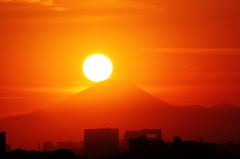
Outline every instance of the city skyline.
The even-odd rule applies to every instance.
[[[27,157],[47,157],[59,155],[63,158],[75,158],[102,159],[135,158],[148,158],[152,157],[169,158],[180,158],[184,157],[205,158],[213,158],[232,157],[239,158],[240,154],[239,149],[240,149],[240,145],[232,142],[222,143],[221,144],[204,142],[201,136],[198,141],[186,141],[182,140],[179,136],[174,136],[172,141],[167,142],[161,139],[161,129],[146,129],[130,131],[126,131],[124,136],[124,140],[119,140],[119,130],[115,128],[102,128],[98,129],[84,129],[84,141],[76,142],[69,141],[63,142],[58,142],[56,147],[52,141],[44,142],[42,148],[40,143],[38,143],[38,150],[33,150],[27,151],[23,149],[11,149],[11,146],[6,144],[6,132],[0,132],[0,157],[6,158]]]
[[[7,149],[37,149],[45,142],[45,148],[54,146],[49,141],[71,147],[74,143],[60,143],[70,141],[79,143],[84,140],[84,130],[104,128],[117,128],[120,140],[125,138],[124,133],[129,130],[135,130],[144,136],[144,129],[163,129],[149,136],[158,138],[156,142],[150,142],[143,136],[136,140],[131,140],[132,144],[142,143],[148,149],[147,153],[159,155],[159,151],[155,152],[154,148],[165,150],[165,156],[176,147],[193,145],[196,149],[196,153],[207,150],[201,148],[201,144],[186,141],[196,141],[200,137],[204,142],[213,143],[240,143],[240,52],[240,0],[203,0],[199,1],[179,0],[120,0],[89,0],[85,1],[73,0],[0,0],[0,122],[0,130],[7,133]],[[163,141],[170,141],[177,136],[181,137],[184,143],[164,146]],[[55,151],[49,154],[56,153],[74,155],[69,151]],[[133,145],[132,153],[142,148]],[[129,140],[122,143],[128,149]],[[16,150],[15,153],[29,153],[26,151]],[[116,141],[112,148],[106,151],[115,150]]]
[[[120,129],[120,138],[124,138],[124,131],[144,128],[155,129],[162,128],[164,131],[162,138],[167,141],[171,140],[173,136],[180,136],[185,140],[194,140],[203,137],[205,141],[210,142],[224,143],[229,141],[240,142],[239,134],[240,114],[240,109],[226,103],[207,108],[200,106],[175,106],[158,99],[130,82],[118,80],[107,80],[98,83],[91,87],[70,97],[64,101],[48,109],[42,110],[37,110],[26,114],[0,119],[0,123],[2,130],[7,131],[10,136],[8,140],[11,145],[16,148],[21,147],[26,149],[30,149],[36,146],[36,143],[50,140],[54,142],[67,140],[76,141],[83,140],[83,129],[88,129],[106,127],[116,127]],[[20,136],[28,136],[26,140]]]

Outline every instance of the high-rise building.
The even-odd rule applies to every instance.
[[[4,155],[5,155],[6,151],[6,136],[5,138],[6,133],[4,132],[0,132],[0,157]]]
[[[119,130],[117,129],[113,129],[105,128],[107,129],[101,128],[103,129],[85,129],[84,132],[84,153],[90,157],[90,158],[99,157],[100,157],[101,153],[107,148],[114,146],[118,147],[119,145]]]
[[[141,129],[143,130],[135,131],[126,131],[124,135],[124,139],[123,144],[122,146],[123,150],[128,151],[129,149],[129,139],[138,139],[139,137],[146,136],[147,139],[150,140],[161,140],[162,138],[162,134],[161,129]]]

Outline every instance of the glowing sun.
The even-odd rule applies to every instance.
[[[113,68],[112,63],[109,58],[104,55],[100,54],[94,54],[90,56],[84,61],[82,69],[83,69],[84,74],[88,79],[92,81],[97,82],[108,79],[110,77]]]

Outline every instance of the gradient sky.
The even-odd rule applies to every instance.
[[[94,53],[101,53],[106,55],[112,60],[114,67],[111,79],[121,79],[128,80],[159,98],[171,104],[178,105],[197,105],[210,106],[225,102],[240,107],[240,20],[240,0],[203,0],[199,1],[185,0],[123,0],[119,1],[113,0],[89,0],[85,1],[73,0],[0,0],[0,51],[1,55],[0,62],[0,118],[10,115],[15,115],[19,113],[25,113],[37,109],[47,108],[94,84],[86,79],[83,74],[81,68],[84,59]]]

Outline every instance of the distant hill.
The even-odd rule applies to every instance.
[[[235,107],[234,106],[227,103],[221,103],[221,104],[214,106],[210,107],[209,109],[210,109],[219,113],[223,114],[234,113],[240,113],[239,110],[240,112],[240,109]]]
[[[172,140],[173,136],[179,136],[186,140],[196,140],[201,136],[205,141],[224,142],[231,141],[240,142],[240,129],[238,125],[240,125],[240,109],[226,104],[222,104],[208,108],[200,106],[173,106],[158,99],[128,81],[114,81],[109,80],[100,82],[89,88],[73,96],[45,111],[35,111],[28,114],[5,118],[0,120],[0,128],[7,132],[7,142],[13,146],[13,148],[37,149],[37,144],[46,141],[79,141],[83,139],[83,130],[86,128],[98,128],[107,127],[120,129],[120,136],[122,139],[124,130],[134,130],[146,128],[158,128],[162,129],[164,140]]]

